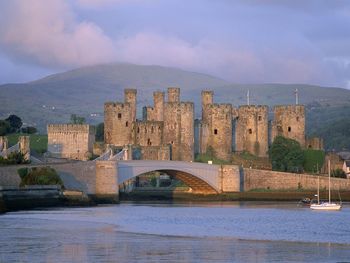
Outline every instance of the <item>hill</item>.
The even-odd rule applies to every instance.
[[[251,104],[265,104],[271,106],[279,104],[291,104],[295,103],[294,92],[297,88],[300,95],[300,103],[307,105],[309,123],[312,123],[312,133],[317,134],[317,129],[322,126],[323,122],[328,124],[344,114],[344,107],[350,106],[350,90],[331,87],[326,87],[298,84],[253,84],[247,85],[230,83],[224,80],[204,74],[185,71],[180,69],[157,66],[145,66],[130,64],[108,64],[81,68],[48,76],[42,79],[22,84],[12,84],[0,85],[0,118],[4,118],[11,114],[20,115],[26,124],[37,126],[41,131],[45,133],[47,123],[68,122],[71,114],[77,114],[83,116],[91,123],[97,123],[103,121],[103,106],[106,101],[118,101],[123,100],[123,89],[131,87],[138,89],[138,116],[141,117],[142,106],[152,104],[152,92],[156,90],[165,90],[170,86],[176,86],[181,88],[181,97],[183,101],[195,101],[196,116],[200,117],[200,94],[202,89],[210,89],[214,90],[216,102],[227,102],[237,106],[246,103],[246,94],[249,89],[251,96]],[[324,119],[320,122],[324,113],[329,111],[333,112],[331,119]]]

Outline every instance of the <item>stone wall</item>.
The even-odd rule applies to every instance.
[[[257,156],[262,157],[266,157],[268,149],[268,107],[266,106],[244,105],[246,106],[240,106],[238,110],[238,117],[236,121],[236,137],[235,135],[236,143],[235,141],[236,149],[234,149],[238,152],[246,151]]]
[[[299,190],[297,189],[317,190],[317,186],[318,176],[305,174],[300,174],[288,173],[272,171],[264,170],[260,170],[245,168],[244,171],[244,191],[247,191],[257,189],[282,190]],[[350,190],[350,179],[331,178],[331,189],[336,190]],[[320,189],[328,189],[328,176],[320,176]]]
[[[175,103],[179,103],[180,101],[180,88],[174,87],[169,87],[167,91],[168,95],[168,102]]]
[[[168,145],[163,145],[161,146],[154,146],[140,147],[141,153],[141,159],[144,160],[170,160],[170,146]]]
[[[222,178],[221,176],[222,184],[221,182],[223,192],[240,192],[240,177],[239,166],[231,165],[223,165],[221,166],[221,170]]]
[[[87,160],[91,155],[93,151],[93,145],[95,141],[95,130],[94,126],[87,125],[83,124],[52,124],[47,126],[48,134],[48,151],[51,155],[55,157],[82,160]]]
[[[271,138],[273,143],[274,138],[280,135],[287,138],[293,139],[299,142],[302,147],[305,147],[305,109],[304,105],[284,105],[280,106],[274,106],[274,119],[272,123]]]
[[[308,138],[306,139],[306,143],[305,148],[309,149],[320,150],[324,150],[324,143],[322,138],[316,137],[311,137],[313,138]]]
[[[97,199],[112,201],[119,201],[119,193],[118,174],[117,161],[96,161],[96,188],[95,195]]]
[[[130,103],[118,103],[106,102],[104,108],[104,136],[106,144],[112,144],[116,146],[123,146],[131,143],[132,119],[132,109]]]
[[[18,187],[20,183],[20,178],[17,172],[17,170],[23,167],[40,167],[49,166],[53,168],[57,171],[64,183],[66,189],[83,191],[88,194],[95,194],[96,176],[96,171],[95,162],[90,161],[84,162],[78,161],[80,162],[72,162],[52,164],[32,165],[26,165],[6,166],[0,168],[0,186],[14,186]]]
[[[125,89],[124,92],[125,104],[129,104],[130,105],[130,109],[131,117],[130,115],[131,121],[131,122],[136,121],[137,103],[137,90],[135,89]]]
[[[180,156],[179,160],[186,161],[193,161],[194,159],[194,104],[191,102],[181,102],[180,105],[180,140]]]
[[[217,158],[224,160],[231,160],[232,156],[232,108],[231,104],[210,104],[209,123],[209,135],[207,147],[211,146],[213,149]]]
[[[163,122],[155,121],[137,121],[133,123],[132,132],[132,144],[136,145],[145,146],[158,146],[162,145],[163,139]]]

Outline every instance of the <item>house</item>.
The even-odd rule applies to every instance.
[[[347,177],[348,178],[350,178],[350,160],[345,160],[343,166],[342,170],[343,170]]]

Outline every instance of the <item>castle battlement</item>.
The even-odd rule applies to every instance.
[[[69,133],[73,132],[78,133],[95,133],[95,127],[87,124],[49,124],[48,126],[47,124],[47,129],[48,133],[65,133],[69,132]]]

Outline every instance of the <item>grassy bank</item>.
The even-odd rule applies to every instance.
[[[32,134],[28,134],[16,133],[17,134],[12,134],[6,135],[10,146],[15,145],[18,141],[19,136],[30,136],[30,147],[32,151],[34,151],[39,154],[46,152],[47,148],[48,138],[47,140],[47,135]]]

